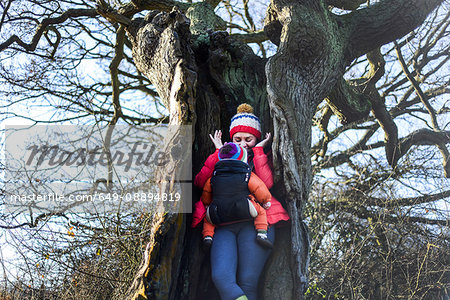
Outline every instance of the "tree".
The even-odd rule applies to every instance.
[[[394,170],[413,145],[436,145],[442,154],[445,173],[448,177],[448,150],[449,134],[437,119],[438,112],[430,103],[431,98],[447,93],[446,84],[424,92],[420,86],[420,56],[434,59],[425,46],[413,61],[415,72],[410,72],[402,54],[405,40],[397,42],[396,49],[404,74],[397,87],[407,83],[413,86],[396,109],[388,110],[376,85],[385,72],[380,47],[403,37],[423,23],[428,14],[442,2],[438,0],[380,1],[372,5],[359,0],[299,1],[295,2],[272,0],[267,8],[264,31],[256,31],[246,1],[244,8],[247,33],[230,34],[224,30],[238,25],[224,22],[214,11],[221,1],[190,3],[171,1],[133,1],[123,4],[98,1],[96,6],[88,2],[49,2],[39,6],[39,1],[29,1],[29,11],[22,12],[10,1],[5,4],[1,27],[23,26],[20,35],[8,35],[0,48],[7,55],[15,55],[19,52],[41,56],[44,64],[30,63],[24,81],[14,76],[12,61],[3,67],[3,79],[11,84],[15,89],[2,91],[12,96],[41,97],[43,90],[51,105],[60,107],[66,111],[65,118],[94,115],[98,120],[115,124],[121,121],[133,123],[156,122],[161,120],[138,112],[123,105],[133,106],[124,95],[127,90],[140,90],[166,107],[169,124],[191,124],[194,129],[194,174],[211,150],[208,134],[219,127],[225,132],[238,104],[245,101],[253,105],[268,131],[274,131],[273,149],[277,197],[284,200],[292,221],[289,231],[283,232],[265,280],[274,282],[274,289],[279,297],[301,299],[308,285],[309,240],[307,229],[302,220],[313,178],[313,167],[310,160],[311,150],[320,157],[314,168],[336,167],[344,163],[351,164],[350,158],[362,150],[384,147],[387,161]],[[199,233],[189,228],[189,216],[169,214],[157,217],[141,267],[128,294],[133,298],[200,299],[211,292],[208,285],[200,285],[207,276],[208,269],[198,267],[205,258],[198,248]],[[430,117],[432,129],[422,129],[400,138],[397,126],[393,120],[396,110],[400,113],[421,102]],[[366,120],[371,110],[375,118],[365,136],[349,149],[336,155],[327,155],[327,146],[339,133]],[[108,83],[94,82],[89,85],[73,74],[81,58],[97,58],[110,60]],[[261,43],[268,39],[277,46],[276,53],[268,59],[257,56],[245,43]],[[347,68],[365,54],[369,70],[357,78],[344,78]],[[323,131],[323,139],[311,149],[311,130],[314,120]],[[380,126],[385,133],[385,141],[375,145],[366,145]],[[329,133],[328,123],[333,112],[345,125]],[[51,70],[57,70],[63,80],[61,86],[54,85],[54,78],[43,76]],[[26,43],[28,22],[38,23],[30,43]],[[368,182],[362,182],[358,187],[359,194],[348,194],[349,198],[360,196]],[[371,173],[367,180],[371,182],[384,179]],[[82,44],[81,37],[88,37],[91,43]],[[64,99],[63,104],[56,103],[53,96]],[[64,59],[58,52],[74,55]],[[413,92],[417,94],[417,99],[408,100]],[[115,43],[110,41],[111,34],[115,34]],[[67,90],[63,83],[68,83],[72,90]],[[270,290],[266,288],[265,295],[270,298]],[[149,10],[143,19],[139,16]]]

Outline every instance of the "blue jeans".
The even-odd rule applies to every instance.
[[[272,250],[261,247],[256,241],[257,232],[252,221],[219,226],[216,227],[211,250],[211,258],[212,278],[215,285],[218,290],[222,300],[233,300],[243,295],[247,296],[249,300],[257,300],[258,288],[258,281],[266,262]],[[273,243],[275,239],[275,228],[270,227],[268,231],[268,238]]]

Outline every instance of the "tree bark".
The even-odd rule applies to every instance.
[[[189,125],[195,122],[195,92],[197,81],[196,74],[197,68],[189,42],[189,22],[182,14],[175,10],[170,13],[151,13],[144,19],[134,20],[128,27],[128,34],[133,45],[133,55],[137,68],[146,75],[155,86],[170,115],[169,125]],[[177,287],[180,277],[187,275],[182,269],[184,257],[183,253],[187,242],[185,238],[186,224],[186,215],[165,209],[155,212],[150,241],[147,245],[141,265],[128,292],[129,298],[134,299],[177,299],[179,295]],[[181,162],[167,163],[160,171],[162,182],[160,186],[161,192],[172,192],[175,177],[184,167]],[[170,141],[166,145],[166,153],[172,153],[173,148],[184,142],[178,140],[187,136],[178,130],[170,133]],[[165,176],[172,176],[167,183]]]
[[[264,126],[263,131],[271,131],[271,126],[266,91],[266,84],[264,66],[266,61],[255,55],[249,47],[241,42],[232,38],[225,32],[209,30],[206,34],[191,35],[193,24],[188,22],[181,12],[175,10],[169,13],[151,13],[143,19],[134,20],[128,27],[128,34],[133,45],[133,57],[138,68],[152,82],[170,113],[170,124],[189,124],[193,126],[194,137],[193,150],[193,176],[197,173],[208,155],[215,150],[208,136],[216,129],[228,132],[231,118],[236,112],[236,107],[244,101],[253,105]],[[141,267],[128,293],[130,299],[220,299],[211,281],[209,262],[209,257],[201,249],[201,235],[200,228],[190,229],[191,218],[186,214],[177,215],[167,214],[156,217],[152,237],[147,247]],[[272,281],[283,276],[289,278],[289,265],[282,255],[275,255],[267,267],[272,269],[266,280]],[[288,251],[289,237],[285,234],[277,238],[277,251],[282,253]],[[276,290],[282,290],[286,284],[286,280],[275,285]],[[193,201],[199,200],[200,191],[194,190]],[[285,296],[278,299],[292,299],[289,289]],[[270,293],[271,285],[262,293]],[[230,140],[225,133],[224,140]]]
[[[340,42],[338,29],[324,4],[319,2],[310,3],[306,0],[302,6],[294,5],[288,1],[280,1],[276,0],[271,3],[272,14],[274,22],[278,21],[282,26],[279,48],[277,52],[267,63],[266,70],[269,101],[274,124],[274,141],[273,145],[275,173],[278,179],[283,178],[283,195],[288,201],[288,210],[292,220],[291,233],[291,260],[295,271],[293,275],[293,299],[302,299],[308,285],[309,238],[307,228],[302,221],[303,208],[307,200],[312,180],[310,153],[312,119],[318,104],[328,95],[340,76],[343,72],[343,46]]]

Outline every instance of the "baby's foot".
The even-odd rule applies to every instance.
[[[210,236],[206,236],[203,238],[202,247],[203,245],[203,249],[206,253],[207,252],[210,250],[212,244],[213,238]]]
[[[256,236],[257,242],[262,246],[271,249],[273,248],[273,246],[272,242],[268,239],[267,235],[267,231],[265,230],[257,230],[257,238]]]

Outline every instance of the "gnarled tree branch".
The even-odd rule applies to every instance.
[[[326,0],[326,3],[331,6],[346,10],[353,10],[357,9],[360,5],[366,2],[366,0]]]
[[[35,50],[40,39],[43,34],[47,29],[48,26],[54,24],[60,24],[64,22],[70,18],[85,17],[94,17],[98,15],[98,12],[94,9],[69,9],[60,16],[53,18],[47,18],[42,21],[38,26],[35,34],[32,39],[31,43],[27,43],[21,40],[17,35],[13,35],[6,41],[0,44],[0,51],[4,50],[14,43],[16,43],[20,46],[25,50],[31,52]]]
[[[421,129],[412,133],[408,136],[400,140],[400,150],[399,155],[400,157],[406,154],[410,148],[414,145],[436,145],[439,149],[443,157],[443,163],[444,171],[446,178],[450,177],[450,155],[448,150],[446,144],[450,143],[450,131],[436,131],[425,129]]]
[[[254,32],[245,34],[232,34],[231,36],[240,41],[244,43],[261,43],[267,40],[268,40],[268,38],[264,31],[258,31]]]
[[[339,119],[342,124],[345,124],[365,118],[369,114],[370,110],[370,102],[368,102],[367,95],[358,91],[356,86],[350,82],[346,82],[342,77],[341,79],[336,85],[333,89],[331,93],[327,96],[326,100],[328,104],[335,114]]]
[[[344,22],[348,22],[346,26],[349,33],[349,43],[346,56],[348,64],[354,59],[376,48],[378,48],[403,36],[423,23],[428,14],[438,6],[443,0],[385,0],[377,3],[370,7],[352,12],[350,15],[338,17]]]
[[[368,53],[367,57],[370,65],[369,80],[367,87],[369,95],[368,99],[371,103],[372,107],[372,111],[380,126],[385,133],[385,148],[386,158],[389,164],[393,167],[395,167],[399,158],[399,153],[398,149],[399,145],[398,136],[398,129],[391,115],[387,110],[384,102],[384,98],[380,96],[375,84],[381,77],[385,71],[384,67],[385,63],[384,59],[379,48]]]
[[[398,159],[407,154],[408,150],[414,145],[436,145],[443,153],[442,147],[446,149],[445,145],[450,143],[450,131],[442,131],[438,132],[426,129],[420,129],[399,140],[398,152],[397,157]],[[339,152],[337,155],[325,157],[324,161],[323,161],[316,166],[318,168],[327,168],[336,167],[345,163],[355,154],[366,150],[375,149],[386,145],[382,142],[367,145],[366,143],[371,136],[376,130],[378,126],[373,126],[357,144],[347,150]],[[449,156],[445,156],[445,149],[443,154],[444,158],[444,168],[448,174]]]
[[[180,11],[185,12],[192,4],[171,0],[133,0],[118,9],[118,13],[129,18],[138,13],[145,10],[155,10],[169,12],[176,6]]]

